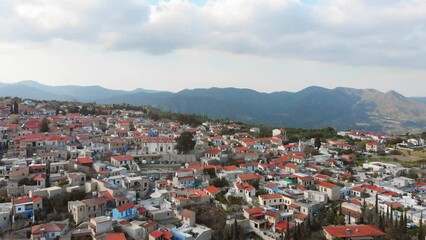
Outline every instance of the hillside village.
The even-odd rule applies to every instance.
[[[0,148],[2,155],[0,170],[0,233],[7,239],[27,238],[36,239],[135,239],[158,240],[173,239],[188,240],[229,239],[413,239],[425,239],[426,211],[426,178],[423,154],[425,145],[424,134],[395,136],[358,130],[336,131],[328,135],[314,134],[301,136],[282,128],[276,128],[265,134],[260,127],[229,121],[205,121],[197,125],[165,119],[152,119],[146,110],[117,109],[107,105],[79,106],[73,103],[1,98],[0,103]],[[417,156],[415,160],[407,158]]]

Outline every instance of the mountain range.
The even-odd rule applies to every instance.
[[[49,86],[33,81],[22,81],[14,84],[0,83],[0,96],[13,96],[32,99],[59,100],[103,103],[107,104],[118,103],[128,103],[134,105],[151,105],[162,110],[176,112],[202,114],[214,118],[228,118],[234,120],[286,127],[318,128],[330,126],[340,129],[362,129],[388,132],[423,131],[426,127],[426,98],[408,98],[394,91],[383,93],[373,89],[363,89],[341,88],[329,89],[315,86],[309,87],[298,92],[282,92],[264,93],[248,89],[230,88],[186,89],[176,93],[161,91],[148,90],[139,88],[132,91],[116,90],[109,89],[98,86],[78,86],[74,85],[62,86]]]

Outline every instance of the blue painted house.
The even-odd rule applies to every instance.
[[[279,189],[278,187],[280,186],[276,183],[267,183],[269,184],[265,184],[264,187],[266,191],[270,194],[273,194],[278,193]]]
[[[130,203],[127,203],[125,204],[114,209],[113,209],[112,213],[112,217],[115,219],[124,219],[129,220],[127,219],[135,218],[137,215],[137,210],[134,204]]]

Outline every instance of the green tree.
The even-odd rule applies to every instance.
[[[32,186],[37,184],[36,181],[35,181],[32,179],[26,178],[24,178],[18,181],[18,186],[24,186],[22,185]]]
[[[48,119],[45,117],[44,119],[43,117],[40,127],[40,132],[48,132],[50,131],[49,124],[50,123]]]
[[[132,121],[129,125],[129,131],[135,131],[136,129],[133,122]]]
[[[361,150],[365,151],[366,149],[366,144],[369,142],[365,140],[357,143],[357,147]]]
[[[19,106],[16,100],[15,100],[13,109],[13,113],[15,114],[19,114]]]
[[[176,144],[175,148],[178,152],[180,154],[186,154],[193,150],[195,145],[195,141],[193,141],[193,137],[192,133],[188,132],[185,132],[180,135],[180,136],[176,138]]]
[[[213,180],[212,183],[214,186],[219,188],[223,187],[228,186],[228,181],[225,179],[224,179],[217,178]]]
[[[321,145],[321,141],[319,137],[316,137],[314,142],[314,146],[318,151],[320,149]]]

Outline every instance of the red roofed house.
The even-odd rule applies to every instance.
[[[195,226],[196,222],[196,213],[193,211],[187,209],[183,209],[179,214],[181,220],[184,225],[191,226],[191,227]]]
[[[220,192],[220,189],[214,186],[208,186],[204,188],[204,192],[210,196],[211,198],[215,198],[216,194]]]
[[[107,233],[106,236],[105,240],[126,240],[126,237],[124,233]]]
[[[130,203],[127,203],[125,204],[114,209],[113,208],[112,215],[114,219],[127,220],[133,218],[135,218],[137,215],[137,210],[134,204]]]
[[[38,196],[34,197],[23,197],[17,198],[12,200],[13,206],[13,212],[14,214],[12,220],[13,222],[21,220],[28,220],[34,222],[35,218],[35,211],[39,209],[43,209],[43,207],[42,198]]]
[[[43,224],[32,226],[31,229],[31,239],[35,240],[38,239],[55,239],[56,237],[60,237],[64,235],[67,230],[67,226],[66,224],[52,223],[45,223],[47,224]]]
[[[314,177],[315,181],[327,181],[330,177],[328,175],[320,174],[316,174]]]
[[[169,240],[173,238],[173,235],[170,233],[164,230],[160,231],[161,230],[155,230],[149,234],[149,240]]]
[[[263,195],[259,195],[259,202],[261,206],[274,207],[274,208],[283,209],[285,208],[283,197],[281,194],[267,194]]]
[[[111,159],[111,165],[118,167],[124,166],[130,168],[127,170],[132,171],[136,171],[137,169],[137,165],[134,160],[133,156],[129,155],[119,155],[117,156],[112,156]]]
[[[275,224],[274,228],[275,232],[285,233],[285,234],[287,233],[289,229],[287,228],[291,228],[290,229],[294,227],[295,225],[294,223],[282,221]]]
[[[372,225],[347,225],[345,226],[327,226],[323,227],[324,233],[327,240],[340,239],[359,239],[361,240],[380,239],[384,237],[385,233],[376,226]]]
[[[336,201],[340,199],[340,187],[332,183],[322,181],[317,183],[318,188],[320,192],[328,193],[327,194],[330,201]]]
[[[386,191],[384,188],[373,185],[367,184],[365,184],[360,187],[364,188],[367,193],[372,194],[380,194]]]
[[[239,184],[241,183],[237,183],[236,185],[235,183],[235,191],[238,192],[234,195],[237,196],[242,196],[244,200],[248,202],[252,202],[252,197],[255,197],[256,193],[256,189],[251,185],[246,183]]]
[[[133,156],[129,155],[119,155],[115,156],[111,156],[111,165],[116,166],[114,167],[119,167],[125,164],[129,165],[134,163],[134,159]]]
[[[90,167],[93,165],[93,159],[90,157],[81,157],[77,158],[77,159],[75,163],[78,165],[80,165]]]
[[[242,174],[238,176],[238,182],[241,183],[250,183],[254,181],[260,181],[258,182],[263,183],[265,179],[264,177],[258,174],[248,173],[246,174]]]
[[[366,151],[369,152],[377,152],[385,149],[385,145],[377,142],[370,142],[366,144]]]
[[[361,218],[362,214],[361,206],[357,204],[345,202],[344,201],[341,205],[341,213],[345,216],[345,220],[347,224],[355,224],[360,223]]]
[[[39,186],[43,188],[45,188],[46,184],[46,174],[38,174],[34,177],[34,181],[36,181],[38,187]]]
[[[304,188],[310,189],[312,187],[310,186],[314,186],[314,182],[315,182],[313,177],[312,176],[308,176],[302,177],[298,176],[297,178],[298,184],[299,184]]]
[[[291,163],[289,163],[285,165],[285,170],[288,172],[295,173],[299,171],[299,167],[295,164]]]
[[[261,207],[255,207],[257,208],[245,209],[243,210],[243,214],[245,218],[249,219],[251,215],[252,215],[256,214],[261,213],[263,212],[263,208]]]

